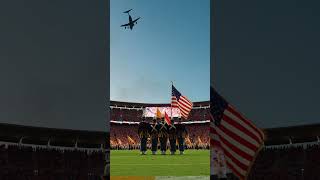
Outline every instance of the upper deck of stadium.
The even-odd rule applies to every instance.
[[[113,108],[133,109],[142,109],[146,107],[169,107],[172,106],[168,103],[144,103],[132,102],[114,101],[110,101],[110,107]],[[209,108],[210,102],[211,101],[203,101],[199,102],[193,102],[193,107],[194,109],[201,108]]]
[[[114,101],[110,101],[110,118],[111,122],[118,122],[116,121],[125,122],[136,122],[140,121],[142,116],[143,116],[143,109],[146,107],[170,107],[171,105],[172,104],[158,103],[159,104],[153,103],[144,103],[126,102]],[[189,118],[185,121],[191,121],[200,122],[200,121],[204,122],[208,122],[210,118],[209,115],[210,101],[204,101],[200,102],[193,102],[193,108],[190,113]],[[150,117],[146,119],[153,119]]]

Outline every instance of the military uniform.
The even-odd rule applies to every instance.
[[[177,136],[179,148],[180,154],[183,154],[185,146],[185,138],[187,134],[187,132],[184,124],[181,124],[181,122],[178,123],[180,124],[177,124]],[[181,121],[180,117],[179,120],[179,121]]]
[[[142,122],[140,122],[138,130],[138,132],[140,139],[140,149],[142,154],[145,155],[147,150],[147,139],[149,134],[148,131],[148,123],[144,121],[146,120],[144,119],[143,118]]]
[[[169,139],[170,145],[170,150],[172,155],[175,154],[176,150],[176,140],[177,136],[176,131],[176,127],[174,125],[174,121],[172,118],[171,123],[171,124],[168,128]]]
[[[158,147],[157,148],[158,144],[158,135],[160,127],[160,124],[156,122],[156,121],[155,119],[153,124],[148,127],[150,127],[149,130],[151,137],[151,146],[152,154],[155,155]]]
[[[168,133],[167,131],[168,127],[164,122],[164,117],[162,120],[161,127],[159,133],[160,145],[161,153],[164,155],[166,151],[167,147]]]

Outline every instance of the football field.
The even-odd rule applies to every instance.
[[[168,150],[166,155],[161,155],[158,150],[157,155],[152,155],[150,150],[147,151],[147,155],[140,155],[140,151],[136,150],[111,150],[110,155],[110,175],[113,176],[209,176],[210,172],[210,150],[186,150],[184,155],[180,155],[178,150],[176,155],[170,155]]]

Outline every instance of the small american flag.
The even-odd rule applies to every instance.
[[[222,150],[225,156],[227,167],[241,180],[245,180],[249,173],[251,167],[259,151],[263,146],[264,139],[265,137],[262,131],[258,128],[251,122],[238,112],[221,96],[211,86],[210,95],[210,103],[211,101],[210,110],[211,114],[210,133],[210,142],[212,147],[221,147]]]
[[[166,123],[169,125],[171,125],[171,120],[167,113],[165,111],[165,115],[164,115]]]
[[[171,107],[174,108],[179,108],[182,116],[185,119],[187,119],[191,110],[193,106],[193,103],[189,100],[188,100],[186,96],[182,96],[180,92],[172,85],[172,90]]]

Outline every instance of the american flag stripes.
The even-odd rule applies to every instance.
[[[171,120],[167,113],[165,111],[165,113],[164,117],[167,124],[170,125],[171,125]]]
[[[179,108],[182,116],[185,119],[187,119],[191,110],[193,106],[193,103],[189,100],[188,100],[186,96],[182,96],[182,95],[172,84],[172,90],[171,107],[174,108]]]
[[[211,87],[210,94],[211,92],[210,99],[211,103],[210,108],[211,113],[210,132],[210,142],[212,147],[216,146],[221,148],[225,156],[227,167],[241,180],[245,180],[249,173],[251,167],[260,149],[262,148],[265,136],[264,136],[263,132],[241,114],[237,111],[221,96]]]

